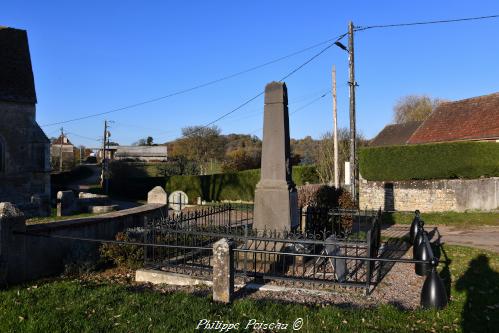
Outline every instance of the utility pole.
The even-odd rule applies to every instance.
[[[107,120],[105,120],[104,123],[103,143],[103,147],[102,152],[103,150],[102,160],[101,183],[101,187],[103,187],[105,191],[106,195],[107,193],[107,189],[105,185],[105,180],[107,177],[107,166],[106,151],[107,131]]]
[[[332,72],[332,85],[333,107],[333,129],[334,151],[334,185],[337,190],[339,187],[339,177],[338,144],[337,121],[337,105],[336,82],[336,72],[335,65],[333,65]]]
[[[64,136],[63,127],[60,128],[61,133],[60,140],[60,144],[59,161],[59,172],[62,172],[63,168],[63,142]]]
[[[106,143],[105,143],[107,146],[106,151],[110,152],[109,153],[109,157],[110,158],[106,159],[106,165],[105,184],[105,191],[106,195],[109,194],[109,164],[112,156],[109,143],[110,143],[110,137],[111,135],[108,129],[109,129],[109,121],[106,127]]]
[[[355,98],[355,91],[356,85],[354,70],[354,26],[352,21],[350,21],[348,30],[349,42],[348,50],[349,54],[349,92],[350,102],[349,106],[350,120],[350,166],[351,188],[352,197],[356,206],[358,206],[357,177],[358,176],[356,140],[356,121]]]

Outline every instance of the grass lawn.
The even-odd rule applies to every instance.
[[[421,216],[425,223],[431,225],[444,225],[466,227],[470,227],[484,225],[499,226],[499,212],[440,212],[426,213],[422,212]],[[400,212],[393,213],[383,213],[383,222],[389,224],[411,224],[414,217],[414,213]]]
[[[153,292],[147,288],[106,283],[84,282],[80,280],[62,279],[35,283],[0,291],[0,332],[193,332],[200,320],[222,321],[226,323],[240,323],[239,331],[243,331],[249,321],[289,323],[288,329],[283,331],[292,332],[291,325],[298,318],[304,318],[302,332],[407,332],[413,331],[444,332],[466,331],[491,332],[499,328],[499,255],[475,249],[448,245],[446,252],[451,262],[448,269],[443,268],[441,273],[452,280],[452,300],[449,306],[441,311],[426,310],[406,311],[387,305],[372,309],[351,309],[334,306],[308,306],[296,304],[287,304],[269,300],[261,301],[246,299],[238,299],[231,305],[213,304],[211,297],[188,294],[182,292],[166,293]]]

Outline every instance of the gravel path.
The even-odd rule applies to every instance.
[[[413,309],[418,307],[420,302],[420,294],[424,278],[416,275],[414,271],[414,265],[402,263],[393,264],[389,263],[375,269],[375,273],[380,281],[367,297],[363,289],[325,286],[297,283],[282,282],[268,282],[263,289],[258,290],[237,287],[235,297],[240,298],[244,297],[256,300],[265,300],[323,306],[330,305],[352,308],[371,308],[383,304],[391,304],[401,309]],[[205,296],[211,294],[211,288],[207,286],[189,286],[155,285],[144,283],[138,283],[134,281],[135,272],[115,269],[104,272],[90,274],[82,277],[83,280],[104,281],[128,285],[133,289],[150,289],[166,293],[181,291]],[[402,242],[393,242],[384,257],[395,257],[410,258],[412,254],[412,249]],[[276,290],[268,291],[269,287]],[[237,286],[241,281],[236,281]]]
[[[443,243],[466,246],[484,249],[499,253],[499,226],[486,226],[466,227],[439,225],[425,225],[425,228],[435,240],[440,232],[441,238],[441,242]],[[409,225],[393,225],[391,226],[383,226],[382,236],[389,237],[403,237],[408,234]],[[438,233],[435,231],[438,227]]]

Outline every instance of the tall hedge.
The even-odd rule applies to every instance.
[[[232,200],[239,200],[250,201],[254,199],[254,193],[256,185],[260,178],[260,169],[255,169],[232,173],[218,174],[199,176],[172,176],[167,180],[165,188],[168,193],[177,190],[184,191],[192,202],[196,197],[201,197],[205,200],[209,201]],[[293,168],[293,180],[297,185],[301,185],[306,182],[315,183],[319,181],[314,166],[298,166]]]
[[[165,181],[165,177],[132,177],[130,178],[110,179],[109,183],[109,187],[110,193],[119,198],[126,200],[146,200],[148,192],[156,186],[163,186]]]
[[[406,180],[441,179],[466,178],[471,179],[483,177],[499,176],[499,143],[493,142],[455,142],[451,143],[424,144],[398,146],[361,148],[359,152],[359,164],[360,172],[363,178],[369,180],[387,181]]]

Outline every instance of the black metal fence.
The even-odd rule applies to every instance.
[[[222,238],[232,239],[236,246],[231,248],[236,277],[243,279],[271,280],[280,283],[302,284],[309,283],[324,286],[361,287],[369,294],[394,263],[414,264],[416,275],[426,276],[421,293],[421,305],[425,308],[444,308],[447,304],[449,295],[437,270],[439,256],[434,254],[433,245],[441,248],[440,237],[432,244],[417,210],[410,230],[409,242],[413,244],[413,259],[402,258],[408,249],[390,245],[390,240],[381,243],[381,212],[331,210],[321,215],[327,223],[321,223],[321,232],[309,227],[315,222],[308,220],[309,228],[301,225],[294,230],[287,231],[257,230],[253,228],[253,205],[242,205],[224,204],[191,211],[171,212],[162,218],[146,221],[143,227],[128,229],[127,234],[134,234],[133,238],[113,240],[83,237],[76,235],[63,235],[34,232],[13,232],[30,237],[43,237],[71,241],[82,241],[92,243],[140,246],[144,248],[146,267],[192,275],[211,277],[212,271],[213,244]],[[308,209],[302,221],[311,217]],[[399,239],[394,242],[406,243]],[[346,225],[340,221],[350,221]],[[450,264],[446,257],[445,265]],[[339,229],[333,228],[340,225]]]
[[[237,276],[243,279],[271,280],[292,283],[314,283],[358,287],[369,289],[373,281],[375,263],[364,258],[376,258],[380,247],[380,212],[349,210],[328,210],[320,208],[310,208],[300,211],[300,223],[298,227],[290,231],[256,230],[253,226],[253,206],[245,204],[223,204],[195,210],[170,214],[166,217],[148,221],[145,226],[143,243],[159,245],[145,248],[145,266],[157,269],[198,276],[210,276],[211,270],[212,244],[222,238],[232,239],[236,244],[233,257]]]

